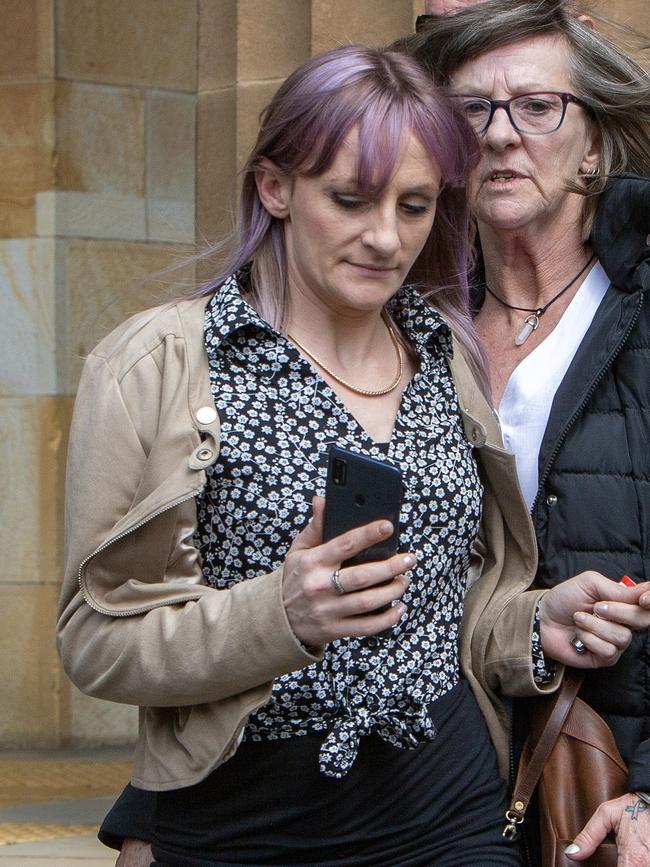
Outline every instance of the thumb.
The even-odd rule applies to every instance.
[[[615,830],[614,817],[615,811],[608,810],[609,804],[605,803],[600,806],[574,840],[565,850],[565,854],[573,860],[580,861],[590,857],[604,840],[609,833]]]
[[[313,512],[312,517],[307,524],[294,540],[290,548],[291,552],[315,547],[322,544],[323,523],[324,507],[325,501],[323,497],[315,496],[312,499],[312,506]]]
[[[650,582],[638,582],[634,588],[627,588],[635,591],[636,601],[641,607],[650,608]]]
[[[644,595],[650,596],[650,582],[637,583],[633,586],[628,586],[619,582],[614,582],[609,579],[602,580],[603,576],[597,575],[598,581],[594,583],[593,591],[598,601],[602,601],[621,602],[631,604],[637,604]]]

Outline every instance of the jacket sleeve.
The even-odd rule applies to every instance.
[[[530,590],[517,595],[505,605],[493,625],[487,647],[485,663],[485,673],[489,687],[505,695],[514,697],[542,695],[556,690],[563,676],[564,667],[558,664],[553,679],[543,684],[538,684],[534,678],[532,655],[532,633],[537,605],[544,590]]]
[[[474,576],[467,593],[461,633],[461,646],[465,672],[468,676],[468,659],[471,659],[471,673],[492,695],[521,696],[534,696],[554,691],[559,683],[563,669],[560,665],[552,681],[541,685],[535,682],[532,652],[532,636],[537,605],[544,590],[528,589],[536,572],[536,541],[525,504],[520,494],[513,457],[501,449],[484,447],[479,452],[484,490],[481,542],[475,552],[480,564],[480,577]]]
[[[637,748],[630,762],[629,771],[629,775],[630,791],[650,792],[650,738],[641,742]]]
[[[242,582],[223,592],[203,584],[199,556],[193,544],[195,517],[194,495],[205,475],[186,461],[178,471],[171,467],[167,487],[177,495],[171,504],[163,498],[158,510],[154,501],[162,487],[151,485],[146,474],[155,456],[160,394],[171,385],[162,381],[158,362],[149,354],[128,375],[128,382],[119,381],[104,358],[92,357],[86,363],[78,393],[70,439],[66,496],[66,565],[59,609],[57,640],[65,671],[82,691],[103,699],[151,707],[172,707],[210,702],[237,695],[320,659],[302,646],[290,629],[282,599],[282,569]],[[184,502],[175,500],[185,484]],[[145,519],[138,525],[138,508]]]

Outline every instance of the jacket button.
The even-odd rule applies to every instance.
[[[556,505],[558,501],[558,497],[554,494],[549,494],[546,498],[546,502],[548,506],[552,506],[551,507]]]
[[[208,461],[212,459],[213,454],[212,450],[205,448],[201,448],[203,449],[198,450],[196,454],[198,459],[202,461]]]
[[[479,441],[480,437],[480,432],[478,428],[476,427],[472,427],[471,431],[470,436],[471,441],[475,443]]]
[[[197,420],[202,424],[210,424],[214,422],[217,418],[217,414],[216,410],[212,407],[208,406],[202,406],[197,410],[196,415]]]

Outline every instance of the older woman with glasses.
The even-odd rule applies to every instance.
[[[419,20],[420,34],[406,40],[406,49],[427,67],[436,81],[449,85],[480,142],[482,155],[469,184],[470,202],[476,221],[480,251],[474,279],[475,323],[490,358],[492,393],[508,448],[515,453],[521,487],[532,513],[539,547],[538,586],[552,587],[580,571],[594,568],[617,581],[624,572],[640,582],[650,574],[650,201],[650,75],[598,32],[577,3],[563,0],[487,0],[429,0],[429,11],[439,13]],[[576,860],[588,858],[608,830],[616,832],[620,864],[650,866],[650,634],[639,631],[616,667],[587,673],[581,695],[606,719],[629,766],[629,795],[603,805],[569,851]],[[630,611],[596,606],[594,616],[625,621]],[[577,629],[575,654],[594,647],[597,639]]]

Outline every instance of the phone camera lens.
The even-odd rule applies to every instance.
[[[340,459],[336,459],[333,461],[332,476],[333,483],[338,486],[344,486],[346,481],[346,464],[344,460]]]

